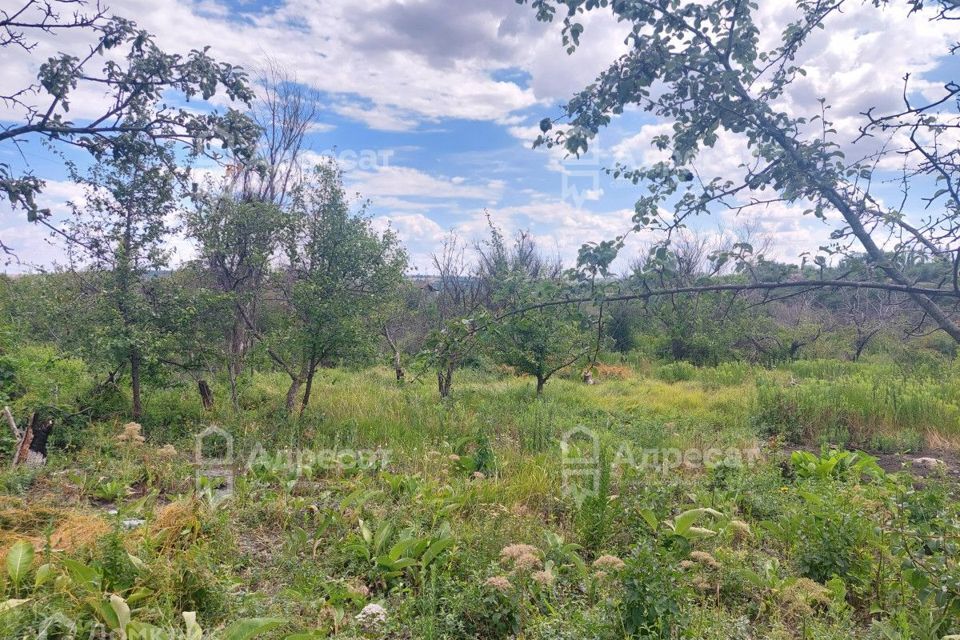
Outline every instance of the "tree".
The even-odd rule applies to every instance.
[[[881,248],[881,237],[907,238],[898,245],[897,252],[924,251],[941,262],[960,257],[960,250],[948,249],[956,230],[954,206],[918,227],[909,223],[903,212],[882,206],[870,192],[876,156],[859,161],[846,161],[832,139],[829,121],[811,131],[811,119],[825,120],[825,112],[796,116],[786,113],[777,101],[802,71],[793,62],[813,31],[824,26],[827,17],[842,10],[849,0],[828,2],[798,1],[799,19],[784,30],[781,45],[770,51],[761,51],[754,15],[758,5],[748,0],[597,2],[593,0],[530,0],[540,20],[551,21],[560,10],[563,16],[563,38],[570,54],[576,50],[584,27],[578,20],[583,13],[604,7],[633,27],[628,42],[631,49],[563,108],[569,126],[552,134],[555,122],[543,119],[538,144],[561,145],[572,155],[584,152],[597,132],[628,107],[635,106],[673,123],[673,133],[653,140],[671,158],[644,169],[618,165],[610,173],[646,187],[650,194],[637,200],[634,229],[658,229],[667,232],[663,243],[691,217],[727,206],[736,210],[777,201],[806,203],[811,214],[825,219],[829,210],[837,213],[842,222],[835,230],[833,252],[847,253],[855,242],[868,255],[869,272],[847,275],[848,282],[854,276],[907,293],[917,307],[941,329],[960,342],[960,329],[946,305],[960,297],[960,285],[948,290],[916,287],[897,261]],[[756,158],[740,178],[695,179],[694,162],[702,149],[715,145],[721,132],[742,138]],[[950,83],[945,98],[886,119],[872,116],[865,133],[889,127],[943,130],[942,109],[960,90]],[[927,160],[921,170],[940,178],[930,197],[957,199],[951,189],[957,168],[949,149],[921,143],[915,151]],[[932,19],[957,18],[954,0],[940,0],[941,11]],[[913,0],[910,4],[918,15],[924,2]],[[955,114],[947,126],[957,127]],[[888,4],[885,0],[873,0],[876,6]],[[595,254],[588,253],[581,257],[597,260]],[[954,259],[955,274],[960,260]]]
[[[851,348],[850,360],[858,361],[872,340],[883,331],[891,327],[898,302],[897,298],[892,294],[885,292],[855,290],[842,299],[842,314],[854,331]]]
[[[320,110],[319,95],[299,83],[297,77],[269,58],[265,67],[255,76],[259,91],[249,115],[260,131],[255,157],[244,166],[236,181],[236,188],[244,199],[272,203],[281,208],[287,204],[288,196],[296,190],[303,178],[302,154],[306,149],[306,136],[316,121]]]
[[[74,179],[85,187],[85,202],[71,203],[73,214],[68,224],[68,233],[76,240],[68,246],[74,270],[100,298],[104,308],[103,322],[110,354],[129,365],[131,378],[132,416],[138,420],[143,414],[141,382],[143,367],[154,355],[157,339],[155,283],[150,278],[167,265],[170,257],[167,241],[172,230],[170,223],[178,208],[178,189],[183,177],[175,167],[171,145],[158,147],[148,135],[133,130],[119,137],[101,162],[84,173],[74,169]]]
[[[750,300],[740,292],[728,293],[706,292],[692,295],[668,295],[645,301],[638,324],[645,325],[654,336],[657,355],[674,360],[684,360],[699,365],[715,365],[722,360],[733,359],[738,336],[748,333]],[[665,252],[658,256],[656,249],[641,254],[633,263],[629,286],[635,290],[668,289],[729,280],[732,261],[724,259],[740,241],[729,238],[712,238],[705,234],[685,229],[677,234]]]
[[[256,76],[260,92],[250,111],[250,117],[260,130],[253,158],[236,157],[224,184],[216,186],[209,185],[197,200],[197,207],[187,219],[188,234],[198,242],[202,261],[212,276],[213,288],[226,299],[232,308],[229,321],[224,329],[227,345],[227,366],[233,406],[238,409],[238,381],[252,338],[249,327],[255,328],[258,322],[258,301],[263,295],[271,260],[277,248],[289,196],[299,188],[303,177],[301,160],[306,134],[316,118],[319,109],[316,95],[302,87],[291,74],[272,61],[268,61],[267,67]]]
[[[259,132],[257,126],[245,116],[230,108],[224,114],[176,105],[170,94],[187,101],[197,98],[208,100],[222,89],[229,99],[249,103],[253,96],[243,69],[214,60],[205,49],[184,55],[166,53],[155,44],[153,37],[130,20],[109,15],[98,2],[90,3],[80,0],[23,0],[9,9],[0,9],[0,49],[6,56],[32,56],[38,37],[67,30],[89,33],[92,41],[88,52],[80,57],[62,52],[41,64],[36,84],[25,87],[0,87],[0,101],[19,114],[15,123],[0,125],[0,142],[17,146],[31,139],[74,146],[90,152],[97,161],[110,155],[117,146],[124,146],[132,136],[152,143],[159,157],[176,164],[176,157],[161,150],[169,142],[183,143],[191,154],[210,152],[214,141],[246,158]],[[0,163],[0,196],[6,197],[14,207],[26,210],[29,220],[44,223],[49,211],[40,208],[36,198],[43,188],[43,181],[29,173],[19,176],[9,164]],[[72,96],[85,91],[109,94],[109,100],[99,115],[79,123],[68,118]]]
[[[512,246],[508,248],[500,231],[491,224],[491,239],[478,247],[479,265],[476,275],[486,296],[486,307],[498,320],[492,326],[487,335],[492,352],[499,361],[536,378],[536,395],[541,397],[545,385],[553,375],[583,359],[592,351],[593,344],[589,330],[590,321],[577,304],[536,308],[536,301],[560,298],[570,290],[570,283],[565,280],[560,262],[550,263],[541,257],[529,233],[519,232]]]
[[[225,300],[229,310],[222,324],[226,342],[227,369],[233,407],[238,410],[238,389],[237,384],[250,343],[248,325],[254,326],[260,300],[269,273],[270,263],[278,244],[278,239],[283,217],[277,206],[270,202],[238,199],[230,193],[201,196],[197,207],[186,216],[186,228],[189,236],[197,241],[200,260],[211,281],[211,288]]]
[[[493,326],[489,334],[493,352],[498,361],[513,367],[518,371],[533,376],[536,380],[536,393],[538,397],[542,395],[545,385],[554,374],[573,365],[587,357],[593,349],[588,319],[574,304],[526,310],[507,316]],[[563,287],[554,282],[528,283],[514,293],[513,304],[520,308],[532,301],[547,299],[561,295]]]
[[[430,330],[430,314],[432,298],[431,284],[423,287],[411,282],[405,282],[398,291],[390,295],[381,310],[379,321],[380,331],[390,351],[392,364],[397,382],[404,382],[406,373],[406,363],[410,357],[418,354],[424,346]]]
[[[308,181],[293,194],[288,223],[284,229],[281,245],[286,264],[278,273],[276,286],[285,306],[284,317],[268,344],[269,355],[291,378],[286,401],[287,410],[292,414],[302,386],[301,415],[309,402],[314,376],[318,367],[361,354],[372,345],[379,328],[375,324],[378,309],[390,293],[400,288],[406,264],[406,255],[390,230],[378,234],[362,209],[357,213],[352,212],[343,187],[341,171],[332,160],[316,166]]]
[[[452,232],[445,238],[441,252],[432,257],[438,280],[432,287],[437,291],[433,317],[436,325],[427,337],[424,350],[425,360],[436,374],[438,392],[442,400],[450,396],[455,372],[471,358],[477,346],[476,324],[479,316],[484,313],[480,279],[471,271],[465,259],[466,245]]]

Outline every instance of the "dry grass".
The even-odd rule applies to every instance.
[[[196,499],[186,498],[169,503],[160,508],[150,525],[149,530],[151,537],[155,538],[162,548],[167,550],[189,546],[199,537],[202,524],[200,514],[201,505]]]
[[[597,379],[602,380],[624,380],[636,377],[636,373],[632,368],[627,366],[602,363],[598,363],[594,369]]]
[[[946,435],[932,429],[925,434],[925,442],[930,451],[944,451],[960,455],[960,436],[953,434]]]
[[[27,505],[14,498],[0,496],[0,555],[4,555],[9,548],[18,541],[25,540],[40,548],[46,545],[48,530],[50,546],[53,550],[71,552],[90,546],[111,529],[110,523],[103,517],[89,511],[51,508],[40,505]]]

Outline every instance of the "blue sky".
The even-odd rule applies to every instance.
[[[580,160],[564,158],[559,152],[530,149],[540,118],[559,114],[559,105],[596,76],[623,48],[625,28],[600,11],[586,20],[583,50],[570,57],[562,49],[558,27],[536,23],[532,11],[509,0],[238,0],[112,0],[111,11],[138,20],[167,50],[184,51],[210,44],[214,56],[254,69],[267,55],[321,95],[323,109],[308,144],[314,153],[334,152],[344,166],[348,187],[370,199],[378,225],[394,227],[407,246],[416,269],[429,272],[430,257],[451,229],[471,242],[485,234],[486,215],[507,231],[531,230],[544,251],[571,261],[581,243],[608,239],[628,230],[637,188],[612,181],[600,170],[621,159],[638,165],[656,160],[649,140],[670,125],[630,111],[602,133],[593,154]],[[866,107],[896,108],[903,74],[911,71],[918,91],[933,95],[951,70],[941,58],[950,39],[948,25],[935,25],[897,10],[878,11],[868,4],[851,3],[849,11],[832,19],[828,30],[814,39],[803,56],[809,75],[786,98],[783,107],[796,114],[814,115],[821,95],[833,104],[839,140],[852,155],[869,151],[850,145]],[[804,204],[755,211],[738,220],[724,212],[695,224],[706,233],[729,237],[737,225],[749,221],[774,240],[774,256],[790,260],[825,243],[831,226],[800,215]],[[60,158],[34,141],[22,147],[23,158],[11,146],[0,147],[1,158],[49,180],[43,201],[62,218],[66,202],[81,195],[66,179]],[[6,265],[10,272],[64,261],[63,248],[0,204],[0,235],[19,251],[23,264]],[[44,40],[32,56],[10,54],[2,88],[30,81],[40,61],[57,51],[78,51],[87,45],[83,38],[71,34]],[[703,175],[736,173],[748,150],[731,135],[697,162]],[[763,0],[758,19],[765,40],[771,44],[792,15],[792,0]],[[95,113],[102,95],[77,96],[73,117]],[[622,269],[649,239],[640,235],[632,239],[619,265]],[[188,241],[173,241],[180,260],[192,256]],[[893,187],[882,187],[883,198],[897,198]],[[1,119],[14,120],[16,112],[0,110]]]

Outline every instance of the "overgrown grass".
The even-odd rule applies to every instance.
[[[752,449],[772,431],[804,442],[918,435],[948,433],[956,422],[955,383],[886,363],[802,363],[771,370],[736,363],[710,369],[639,364],[601,367],[593,387],[565,377],[551,381],[543,400],[536,400],[532,382],[500,373],[460,372],[450,401],[440,402],[430,384],[397,385],[388,370],[324,370],[315,382],[316,395],[302,419],[288,419],[281,410],[286,381],[282,375],[259,372],[243,382],[240,413],[232,412],[221,384],[216,410],[204,413],[191,383],[149,394],[143,444],[121,440],[122,417],[89,424],[74,450],[55,449],[46,468],[0,471],[0,553],[9,553],[18,540],[30,545],[35,555],[22,577],[4,579],[6,599],[26,600],[0,616],[1,637],[31,636],[45,625],[74,623],[83,637],[115,621],[104,607],[121,597],[135,622],[158,638],[186,638],[184,611],[195,611],[201,627],[227,639],[237,619],[276,618],[264,638],[600,638],[938,638],[958,631],[957,555],[953,544],[960,519],[954,483],[932,477],[916,488],[908,476],[886,475],[869,460],[829,451],[791,461],[775,448],[747,467],[724,462],[655,468],[627,464],[623,455],[653,450]],[[213,423],[232,434],[239,471],[232,496],[220,504],[209,479],[195,487],[192,436]],[[579,426],[596,433],[602,453],[600,490],[580,503],[565,492],[561,437]],[[297,463],[285,450],[389,450],[386,464],[357,469]],[[386,608],[386,622],[371,629],[355,617],[371,602]],[[903,440],[875,441],[885,447],[902,448]]]

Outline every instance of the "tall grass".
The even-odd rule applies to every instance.
[[[881,369],[860,368],[843,375],[831,375],[836,369],[829,370],[825,378],[809,377],[784,384],[777,376],[769,376],[759,382],[756,395],[755,420],[769,430],[782,432],[795,442],[831,441],[836,443],[879,448],[918,448],[922,441],[921,435],[936,435],[951,441],[960,437],[960,386],[949,376],[944,380],[902,377]]]

